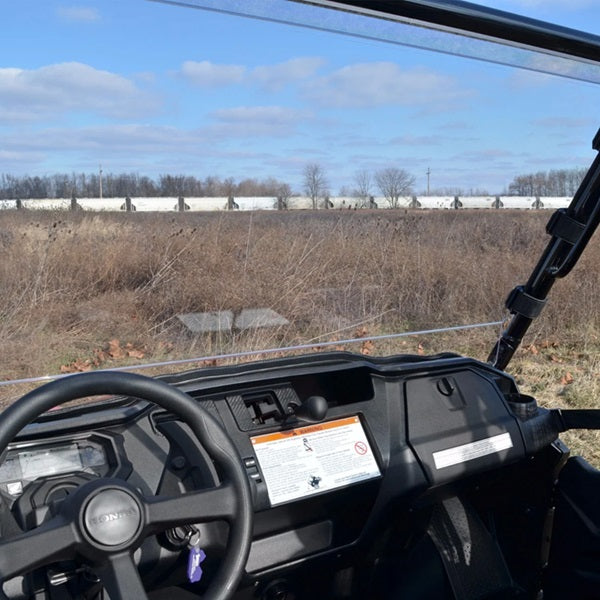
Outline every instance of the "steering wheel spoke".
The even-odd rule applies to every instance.
[[[123,553],[112,555],[105,561],[93,568],[94,573],[99,577],[111,600],[130,600],[134,598],[137,600],[145,600],[147,596],[136,566],[130,553],[124,551]]]
[[[4,581],[16,576],[32,570],[40,566],[60,560],[67,560],[75,557],[76,549],[79,539],[71,522],[59,515],[35,529],[13,538],[8,539],[0,544],[0,581]]]
[[[199,523],[217,520],[224,520],[231,523],[236,516],[238,508],[234,489],[231,484],[223,484],[218,487],[196,492],[190,492],[177,497],[154,497],[147,499],[147,514],[146,523],[150,530],[155,533],[171,527],[192,523]]]

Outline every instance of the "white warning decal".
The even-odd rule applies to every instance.
[[[462,463],[478,458],[499,452],[514,447],[509,432],[498,435],[433,453],[433,457],[435,466],[438,470],[443,468]]]
[[[284,431],[252,437],[251,441],[266,482],[269,498],[272,505],[306,497],[319,492],[330,490],[380,476],[380,471],[359,418],[355,416]]]

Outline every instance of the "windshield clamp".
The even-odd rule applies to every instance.
[[[537,298],[529,294],[525,291],[523,286],[517,286],[510,293],[506,301],[506,307],[510,312],[512,314],[518,314],[530,319],[534,319],[540,314],[546,303],[546,300]]]
[[[546,230],[548,234],[568,243],[574,245],[579,241],[585,229],[585,224],[570,217],[567,213],[566,209],[558,209],[551,217],[547,225]]]

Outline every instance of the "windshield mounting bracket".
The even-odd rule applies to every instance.
[[[507,366],[532,322],[541,312],[546,303],[547,296],[556,280],[568,275],[580,257],[600,222],[600,154],[598,154],[589,169],[568,207],[556,211],[549,220],[546,229],[551,238],[526,284],[517,286],[509,295],[506,302],[506,307],[512,315],[510,322],[498,340],[487,360],[495,367],[503,370]],[[600,153],[600,129],[594,138],[592,145],[593,149]]]

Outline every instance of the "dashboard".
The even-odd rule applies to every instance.
[[[485,474],[507,468],[546,446],[550,441],[528,433],[535,429],[531,419],[520,416],[530,399],[520,395],[512,378],[487,364],[451,354],[374,358],[345,353],[325,353],[239,365],[205,368],[160,378],[190,395],[223,426],[240,454],[251,487],[255,514],[253,540],[246,570],[252,582],[268,581],[313,559],[347,562],[360,545],[378,535],[391,510],[414,503]],[[10,446],[0,465],[0,518],[5,530],[27,529],[41,525],[68,494],[87,480],[105,477],[121,477],[148,495],[174,495],[218,485],[221,475],[186,424],[164,409],[136,398],[115,398],[107,401],[51,411],[23,430]],[[151,581],[176,583],[182,579],[181,555],[188,540],[184,532],[173,530],[145,542],[138,560],[141,574]],[[218,556],[225,550],[226,529],[211,522],[197,527],[207,555]]]

